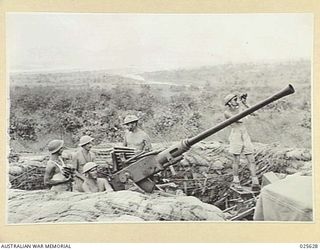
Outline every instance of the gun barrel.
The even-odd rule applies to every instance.
[[[191,146],[228,126],[272,102],[277,100],[287,95],[294,93],[294,89],[292,85],[290,85],[274,95],[255,105],[232,117],[219,124],[212,128],[205,131],[194,137],[181,141],[181,143],[170,147],[156,154],[148,154],[127,166],[116,173],[112,177],[112,185],[115,190],[121,190],[125,188],[124,184],[130,179],[134,181],[141,188],[147,192],[152,192],[155,185],[147,178],[176,163],[182,159],[182,155],[189,150]]]
[[[262,101],[253,106],[234,116],[222,122],[214,127],[207,130],[203,132],[198,135],[188,139],[186,141],[187,146],[189,147],[212,135],[228,126],[233,123],[241,119],[250,114],[267,105],[283,97],[291,94],[295,92],[294,88],[290,83],[287,87],[277,93]]]

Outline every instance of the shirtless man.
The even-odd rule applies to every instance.
[[[138,127],[138,122],[139,118],[135,115],[127,115],[124,120],[123,125],[125,125],[127,129],[127,131],[125,132],[123,145],[126,147],[134,148],[136,156],[137,155],[141,153],[148,152],[152,150],[151,140],[148,134]],[[169,168],[170,172],[171,170],[172,175],[175,175],[176,173],[173,167],[171,165]],[[165,175],[165,172],[161,172],[163,173],[158,173],[158,176]],[[135,188],[134,186],[133,189]]]
[[[82,183],[82,188],[84,192],[92,193],[97,192],[102,192],[106,191],[108,192],[112,192],[114,191],[106,179],[102,178],[98,178],[98,174],[97,169],[98,165],[93,162],[89,162],[84,165],[82,174],[83,174],[85,178],[83,184]]]
[[[72,175],[69,174],[67,177],[63,169],[65,165],[61,157],[62,153],[64,149],[64,141],[62,140],[52,140],[48,145],[48,149],[51,155],[49,160],[47,164],[44,176],[44,184],[51,187],[51,190],[58,191],[56,192],[65,191],[72,191],[72,182],[73,180]]]
[[[73,186],[74,191],[83,192],[82,188],[83,180],[84,182],[84,177],[82,174],[84,165],[88,162],[93,162],[95,159],[95,155],[94,153],[90,151],[93,145],[92,142],[95,139],[90,136],[86,135],[85,135],[80,138],[79,147],[79,148],[73,158],[72,163],[73,167],[75,170],[75,177],[74,188]]]
[[[135,153],[138,154],[142,152],[147,152],[152,150],[151,141],[151,140],[147,133],[146,133],[141,129],[138,126],[138,117],[134,115],[129,115],[125,117],[123,125],[127,126],[127,130],[124,136],[124,140],[123,145],[127,147],[131,147],[135,149]]]

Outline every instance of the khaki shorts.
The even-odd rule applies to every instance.
[[[233,129],[231,132],[229,139],[230,143],[230,152],[231,154],[240,155],[241,153],[244,154],[253,154],[254,150],[254,148],[249,135],[246,130],[237,130]]]

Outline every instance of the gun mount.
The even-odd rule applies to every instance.
[[[269,104],[283,97],[291,94],[295,92],[294,87],[289,84],[286,88],[264,100],[236,115],[201,133],[193,137],[184,140],[180,143],[162,151],[149,152],[139,156],[135,161],[122,169],[111,176],[111,184],[115,190],[121,190],[125,189],[125,184],[129,182],[134,183],[146,192],[151,193],[155,187],[155,183],[150,178],[155,174],[169,167],[178,162],[183,158],[183,154],[189,150],[191,146],[214,134],[235,122],[243,118]]]

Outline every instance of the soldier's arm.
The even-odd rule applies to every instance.
[[[224,114],[225,118],[228,119],[232,116],[231,115],[228,111],[225,111]]]
[[[247,101],[247,96],[246,94],[244,98],[241,98],[241,103],[243,107],[243,109],[247,109],[251,107],[250,106]],[[250,116],[257,116],[257,114],[255,113],[251,113]]]
[[[72,162],[73,167],[75,170],[75,177],[80,178],[78,179],[84,180],[84,178],[80,172],[79,174],[79,163],[77,155],[77,153],[73,155]]]
[[[124,137],[123,146],[127,147],[128,145],[126,137],[126,135],[124,135]]]
[[[75,173],[75,177],[76,177],[84,181],[84,178],[82,174],[76,170]]]
[[[78,164],[77,153],[76,153],[72,155],[72,165],[75,170],[78,171]]]
[[[96,157],[95,153],[91,152],[90,151],[91,155],[91,158],[92,162],[95,162]]]
[[[52,178],[54,174],[55,170],[55,168],[49,163],[48,163],[45,170],[44,177],[44,185],[52,185],[50,181]]]
[[[151,151],[152,149],[151,141],[150,137],[146,134],[145,133],[145,137],[143,141],[144,145],[142,150],[145,151]]]
[[[104,190],[108,192],[114,192],[113,188],[111,186],[107,180],[102,178],[101,179],[103,182]]]
[[[72,177],[70,176],[67,178],[63,180],[52,180],[53,177],[55,173],[55,168],[56,168],[53,164],[49,163],[48,163],[45,171],[44,178],[44,184],[46,185],[53,186],[61,184],[66,183],[72,180]]]

